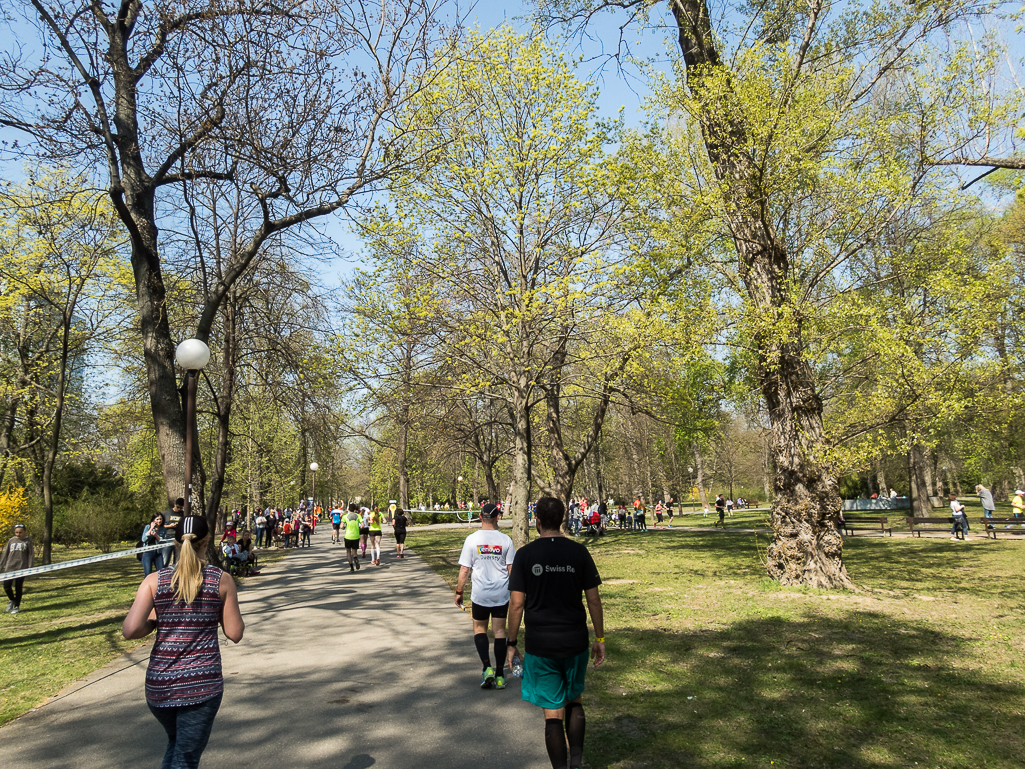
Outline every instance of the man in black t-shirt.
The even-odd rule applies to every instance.
[[[568,756],[570,769],[581,767],[586,715],[580,702],[589,656],[597,667],[606,659],[602,606],[598,589],[601,579],[589,551],[582,545],[563,536],[560,529],[566,515],[562,501],[547,496],[537,502],[536,513],[540,538],[517,551],[509,578],[510,597],[507,655],[510,666],[518,643],[517,636],[524,613],[527,628],[523,661],[522,699],[544,709],[546,749],[554,768],[565,769]],[[595,634],[594,642],[590,643],[582,593],[585,598]]]
[[[173,509],[168,510],[163,513],[165,522],[165,538],[170,541],[174,540],[178,524],[184,514],[184,498],[179,497],[175,501]],[[173,545],[169,545],[165,550],[161,551],[164,555],[163,561],[166,566],[172,565],[177,560],[177,554]]]

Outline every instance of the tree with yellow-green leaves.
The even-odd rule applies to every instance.
[[[961,0],[930,3],[731,3],[714,14],[706,0],[639,0],[612,4],[578,0],[553,0],[540,4],[550,20],[585,24],[599,9],[626,8],[634,21],[667,20],[678,55],[671,72],[656,84],[660,128],[650,136],[665,157],[666,198],[682,201],[670,214],[681,237],[710,233],[708,261],[718,272],[726,309],[735,316],[730,338],[741,349],[771,420],[771,452],[775,473],[772,542],[767,551],[767,572],[779,582],[828,588],[850,586],[836,523],[841,501],[823,420],[825,391],[816,369],[820,355],[816,337],[825,324],[842,323],[843,304],[832,301],[868,284],[856,259],[881,240],[892,225],[924,216],[950,182],[935,170],[944,120],[976,113],[999,119],[1002,113],[978,101],[983,91],[967,87],[974,70],[997,62],[993,38],[950,35],[951,26],[970,25],[994,7]]]
[[[614,137],[613,127],[597,121],[594,86],[576,79],[572,63],[538,35],[520,34],[504,26],[485,35],[471,31],[461,49],[439,65],[439,74],[411,105],[399,150],[426,156],[426,162],[393,183],[393,218],[418,233],[419,271],[435,285],[433,339],[445,364],[445,386],[456,397],[486,392],[501,399],[512,435],[511,479],[507,498],[515,543],[527,541],[527,507],[533,456],[537,443],[530,414],[537,401],[548,400],[547,436],[558,483],[552,491],[568,496],[574,471],[595,441],[614,386],[653,326],[643,321],[645,296],[632,272],[635,253],[627,233],[629,178],[606,151]],[[592,427],[571,451],[562,442],[558,404],[567,394],[592,404]]]
[[[394,220],[382,209],[361,222],[372,269],[359,270],[343,286],[341,326],[334,338],[332,359],[338,385],[345,398],[345,424],[347,432],[388,451],[393,458],[398,490],[397,502],[400,507],[408,510],[410,501],[407,456],[411,430],[434,393],[429,381],[438,360],[433,323],[440,310],[430,274],[424,267],[420,241],[404,224]]]
[[[4,415],[2,472],[13,457],[32,464],[39,477],[45,515],[42,548],[43,563],[49,563],[53,538],[53,470],[59,454],[75,450],[64,442],[63,429],[69,410],[82,406],[81,384],[91,344],[118,325],[122,308],[118,301],[130,279],[122,252],[123,234],[108,201],[85,185],[84,180],[56,172],[7,189],[0,199],[0,326],[4,335],[3,360]]]

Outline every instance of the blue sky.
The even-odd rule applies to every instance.
[[[593,80],[599,92],[598,107],[601,118],[615,119],[621,112],[627,126],[639,125],[644,119],[643,102],[649,92],[644,77],[636,67],[625,61],[621,68],[612,56],[617,52],[620,35],[619,26],[624,20],[623,16],[608,13],[599,15],[589,24],[587,36],[564,39],[565,48],[570,55],[581,58],[579,77],[584,80]],[[529,29],[529,16],[537,6],[534,0],[507,2],[491,2],[481,0],[475,3],[458,2],[453,5],[453,13],[458,13],[467,27],[477,25],[484,31],[507,23],[517,29]],[[343,216],[323,223],[323,230],[348,254],[348,258],[336,260],[322,275],[326,288],[331,288],[330,281],[339,279],[350,273],[358,259],[361,243],[351,232]],[[665,60],[662,35],[658,31],[642,30],[634,24],[628,39],[634,55]]]

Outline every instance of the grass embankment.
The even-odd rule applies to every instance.
[[[18,615],[0,614],[0,725],[18,717],[76,680],[147,641],[125,641],[121,635],[121,625],[142,578],[141,564],[135,557],[127,556],[103,562],[57,571],[26,579],[21,611]],[[83,548],[58,548],[54,553],[54,562],[98,555],[96,550]],[[289,550],[260,551],[261,566],[265,566],[285,556]]]
[[[1025,750],[1025,629],[1019,575],[1025,546],[1014,540],[951,542],[947,539],[848,538],[844,557],[858,592],[782,588],[764,575],[765,535],[678,531],[612,534],[588,544],[602,575],[609,659],[604,667],[590,671],[584,699],[589,720],[585,756],[594,768],[629,769],[672,767],[963,767],[1020,767]],[[431,531],[410,538],[410,546],[454,586],[463,532]]]

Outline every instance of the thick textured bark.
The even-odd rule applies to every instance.
[[[514,388],[511,406],[513,431],[513,451],[511,480],[508,498],[508,510],[506,514],[512,521],[512,529],[511,536],[516,547],[520,548],[526,545],[529,539],[527,512],[531,479],[530,457],[531,445],[531,431],[528,394],[525,380],[518,387]]]
[[[912,509],[914,517],[930,517],[932,508],[929,499],[930,490],[925,474],[926,461],[921,446],[915,444],[910,448],[909,457],[910,491],[912,498]]]
[[[873,463],[879,490],[880,497],[889,497],[889,487],[887,483],[884,466],[882,460],[877,460]]]
[[[716,177],[724,189],[725,213],[739,257],[738,270],[753,312],[766,321],[767,331],[756,332],[757,379],[771,419],[771,449],[775,465],[774,502],[771,518],[774,539],[767,549],[767,569],[770,576],[784,584],[829,588],[852,586],[842,560],[842,538],[837,527],[840,504],[837,483],[819,455],[823,442],[822,406],[805,353],[800,314],[791,297],[790,254],[773,226],[767,193],[761,185],[762,171],[748,153],[749,138],[742,105],[731,84],[728,70],[722,64],[706,0],[669,0],[679,33],[679,43],[685,62],[688,88],[699,106],[698,117],[706,150]]]

